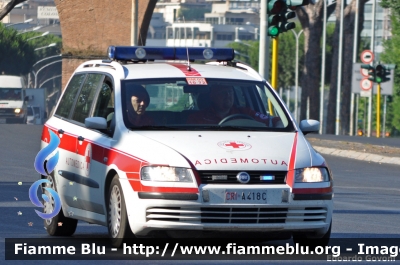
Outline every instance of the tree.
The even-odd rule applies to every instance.
[[[392,18],[391,16],[392,26],[392,35],[391,39],[385,40],[384,43],[384,51],[381,55],[381,60],[385,63],[392,63],[397,64],[398,68],[400,67],[400,4],[398,1],[388,0],[382,0],[381,5],[385,8],[391,8],[392,12]],[[386,126],[391,130],[391,134],[393,135],[400,131],[400,70],[394,70],[394,77],[393,100],[388,105],[388,117]]]
[[[323,9],[325,2],[324,0],[320,0],[317,2],[312,0],[307,6],[301,6],[296,9],[296,13],[299,20],[304,31],[304,63],[301,81],[300,82],[302,89],[301,102],[307,102],[308,97],[310,100],[310,118],[318,120],[319,118],[320,85],[321,48],[320,43],[322,34],[323,18]],[[300,115],[300,119],[304,119],[306,116],[306,104],[301,104]],[[333,11],[334,5],[330,5],[327,9],[328,18]]]
[[[348,134],[349,130],[350,108],[351,81],[352,67],[354,31],[356,0],[352,0],[351,3],[344,8],[344,14],[343,23],[344,27],[343,34],[345,37],[341,39],[343,42],[342,79],[341,99],[340,112],[340,134]],[[331,73],[331,79],[329,97],[326,133],[331,134],[335,134],[336,106],[337,91],[338,57],[339,38],[340,20],[340,9],[343,0],[338,0],[336,7],[336,25],[334,33],[332,45],[333,49],[333,53]],[[363,17],[365,3],[369,0],[359,0],[359,28],[358,33],[360,33],[363,26],[364,16]],[[360,41],[360,35],[356,36]]]
[[[60,53],[62,43],[60,38],[54,35],[49,34],[39,38],[33,38],[41,35],[43,33],[35,32],[19,32],[10,27],[6,27],[0,22],[0,74],[19,75],[26,75],[31,71],[36,72],[43,66],[55,60],[60,60],[60,57],[51,58],[35,65],[35,67],[32,66],[40,60]],[[55,64],[51,67],[47,67],[41,70],[40,74],[38,77],[38,86],[40,84],[50,77],[58,75],[61,73],[61,64]],[[35,48],[42,47],[49,45],[51,43],[56,43],[56,46],[35,51]]]
[[[25,0],[11,0],[6,6],[1,9],[0,10],[0,21],[17,5],[21,3],[27,1]]]
[[[23,75],[28,73],[30,68],[34,62],[34,48],[19,35],[17,35],[17,31],[13,29],[9,29],[4,27],[4,25],[0,22],[0,74],[4,73],[10,75]]]
[[[278,83],[279,87],[287,88],[295,85],[295,74],[296,44],[295,37],[291,31],[286,34],[282,34],[279,39],[278,62]],[[259,56],[259,41],[243,41],[239,42],[233,42],[227,45],[235,50],[235,59],[236,59],[250,65],[250,66],[256,70],[258,70]],[[302,58],[303,54],[302,50],[304,39],[300,36],[299,43],[299,69],[303,68],[302,67]],[[272,56],[272,51],[270,48],[270,59]]]

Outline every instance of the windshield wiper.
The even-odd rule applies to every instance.
[[[150,125],[148,126],[133,126],[129,127],[129,129],[134,130],[187,130],[183,127],[173,126],[158,126]]]
[[[233,126],[222,126],[224,125],[216,127],[218,131],[219,130],[227,130],[232,131],[230,130],[237,131],[257,131],[264,130],[268,127],[251,127]]]

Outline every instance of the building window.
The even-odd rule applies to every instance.
[[[209,18],[206,18],[206,22],[212,24],[219,24],[219,18],[213,17]]]
[[[232,41],[233,39],[233,34],[225,33],[227,34],[217,34],[216,37],[217,40],[226,41]]]
[[[244,19],[242,18],[226,18],[226,24],[236,25],[240,25],[244,23]]]

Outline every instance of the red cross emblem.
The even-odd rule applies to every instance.
[[[217,143],[219,147],[230,150],[234,149],[235,150],[241,151],[243,150],[247,150],[253,147],[249,144],[241,141],[227,140],[229,141],[222,141]]]
[[[240,148],[242,146],[246,146],[243,144],[239,143],[239,144],[235,142],[229,142],[231,143],[226,144],[228,143],[223,144],[228,147],[229,146],[233,147],[234,148]]]
[[[87,164],[87,169],[89,169],[90,159],[91,161],[90,154],[90,150],[87,150],[87,155],[85,157],[85,161]]]
[[[85,157],[84,155],[86,166],[85,172],[87,177],[88,176],[89,176],[90,169],[90,165],[91,159],[92,148],[90,144],[88,144],[85,151]]]

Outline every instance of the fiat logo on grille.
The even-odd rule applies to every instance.
[[[245,184],[249,182],[250,180],[250,175],[246,172],[239,172],[236,177],[239,182]]]

